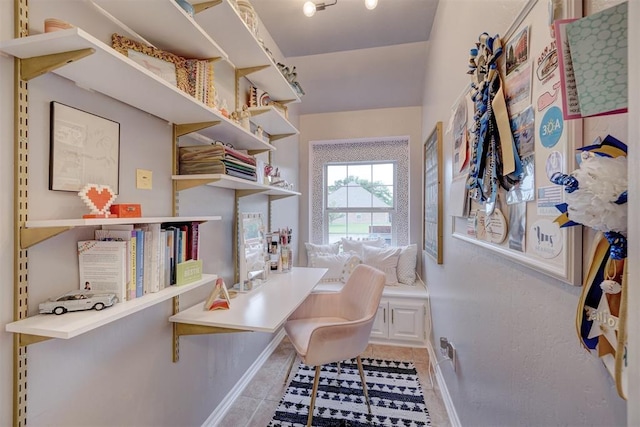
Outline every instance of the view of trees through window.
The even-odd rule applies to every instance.
[[[382,237],[390,244],[392,238],[393,216],[395,209],[395,198],[396,167],[395,162],[325,164],[325,181],[327,186],[325,190],[325,221],[328,226],[328,232],[329,242],[337,242],[343,237],[356,239]]]

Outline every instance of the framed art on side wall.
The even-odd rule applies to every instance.
[[[438,122],[424,144],[423,158],[423,250],[439,264],[443,264],[443,226],[442,221],[443,217],[442,170],[442,122]]]
[[[52,100],[50,114],[50,153],[49,190],[71,191],[78,192],[87,184],[108,185],[117,195],[119,191],[119,163],[120,123],[56,102]]]

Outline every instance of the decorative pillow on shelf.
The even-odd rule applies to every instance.
[[[341,282],[345,283],[357,265],[361,263],[361,259],[356,255],[348,253],[333,254],[321,253],[311,253],[309,257],[309,267],[325,268],[329,268],[321,280],[321,282]]]
[[[365,246],[376,247],[380,248],[385,246],[386,243],[384,239],[358,240],[354,240],[343,238],[341,239],[342,245],[342,252],[351,252],[356,254],[362,257],[363,252],[362,248]]]
[[[339,252],[340,242],[336,242],[331,244],[315,244],[306,242],[305,245],[307,253],[307,265],[311,267],[311,256],[317,254],[338,254]]]
[[[362,248],[363,254],[362,263],[377,268],[385,273],[386,278],[385,285],[398,285],[397,269],[399,256],[401,248],[397,247],[380,248],[364,245]]]
[[[413,285],[416,280],[417,249],[417,244],[411,244],[409,245],[400,247],[401,250],[399,256],[397,268],[397,277],[399,282],[408,285]]]

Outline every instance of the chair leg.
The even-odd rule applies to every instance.
[[[321,368],[319,364],[315,369],[315,375],[312,392],[309,410],[307,423],[307,427],[311,427],[312,425],[313,413],[315,405],[316,396],[318,387]]]
[[[370,404],[367,387],[362,364],[360,356],[357,356],[357,363],[360,376],[363,388],[363,391],[365,398],[368,410],[368,412],[371,416],[371,409]]]
[[[284,385],[286,385],[293,367],[295,360],[296,362],[297,357],[297,353],[295,352],[294,351],[292,359],[289,365],[286,375],[284,379]]]

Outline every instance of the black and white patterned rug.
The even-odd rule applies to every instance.
[[[312,426],[344,426],[348,427],[371,426],[400,426],[405,427],[430,426],[431,422],[415,367],[412,362],[402,362],[362,358],[371,406],[372,416],[369,416],[355,359],[341,363],[341,371],[338,376],[337,364],[326,365],[322,367]],[[306,426],[315,369],[302,363],[280,402],[269,427]]]

